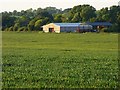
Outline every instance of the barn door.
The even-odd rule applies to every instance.
[[[54,28],[49,28],[49,32],[54,32]]]

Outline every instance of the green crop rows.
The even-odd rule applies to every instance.
[[[101,34],[93,33],[80,34],[70,33],[63,33],[59,34],[51,33],[46,34],[41,32],[40,33],[36,32],[19,32],[21,33],[13,32],[3,32],[3,55],[2,60],[3,64],[2,69],[2,74],[3,88],[116,88],[118,84],[118,35],[116,34],[109,34],[99,33]]]

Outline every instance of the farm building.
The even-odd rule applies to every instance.
[[[93,26],[93,29],[101,30],[103,28],[107,28],[113,25],[109,22],[91,22],[93,23],[88,22],[86,23]]]
[[[63,32],[86,32],[91,31],[92,27],[93,26],[81,23],[52,23],[42,26],[43,27],[43,31],[46,32],[54,32],[58,33]]]

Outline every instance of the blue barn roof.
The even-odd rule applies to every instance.
[[[94,26],[110,26],[113,25],[109,22],[94,22],[92,23],[88,22],[87,24]]]
[[[80,23],[53,23],[61,27],[76,27],[80,25]]]

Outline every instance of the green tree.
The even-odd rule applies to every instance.
[[[33,31],[35,28],[34,28],[36,20],[34,19],[29,22],[28,26],[27,26],[29,31]]]
[[[43,19],[40,19],[35,22],[35,26],[34,26],[36,30],[41,30],[41,26],[43,21],[41,20]]]
[[[90,18],[90,22],[96,22],[96,18],[94,17],[92,18]]]
[[[44,10],[48,12],[49,14],[53,15],[54,14],[58,14],[62,13],[62,10],[60,9],[55,8],[57,7],[46,7]]]
[[[13,31],[13,26],[11,26],[8,31]]]
[[[97,11],[96,14],[97,12],[97,21],[105,21],[109,22],[110,20],[110,14],[108,8],[106,7],[107,8],[102,8],[102,9]]]
[[[112,23],[116,23],[117,19],[117,14],[120,13],[120,6],[111,6],[110,9],[109,13],[110,11],[110,20]]]
[[[20,16],[16,22],[20,24],[20,26],[27,26],[29,22],[30,19],[28,17],[24,16]]]
[[[22,26],[24,27],[20,27],[18,30],[18,32],[23,31],[28,31],[26,26]]]
[[[54,22],[61,23],[62,21],[62,15],[61,14],[57,14],[54,18]]]
[[[72,22],[80,22],[81,20],[80,13],[78,12],[76,13],[75,14],[73,18],[72,17]]]
[[[17,31],[20,27],[20,24],[19,23],[15,23],[14,28],[13,26],[13,31]]]
[[[80,22],[83,21],[81,22],[90,21],[91,18],[96,17],[95,11],[97,10],[93,7],[89,5],[77,5],[79,6],[75,6],[71,9],[70,14],[70,16],[68,18],[69,21],[74,22]]]
[[[7,12],[3,12],[2,15],[2,30],[6,29],[4,28],[10,28],[8,27],[14,26],[14,24],[16,19],[17,18],[12,16]]]
[[[82,20],[83,22],[90,21],[90,19],[96,16],[95,11],[96,11],[94,7],[87,5],[83,5],[80,15],[82,18]]]

